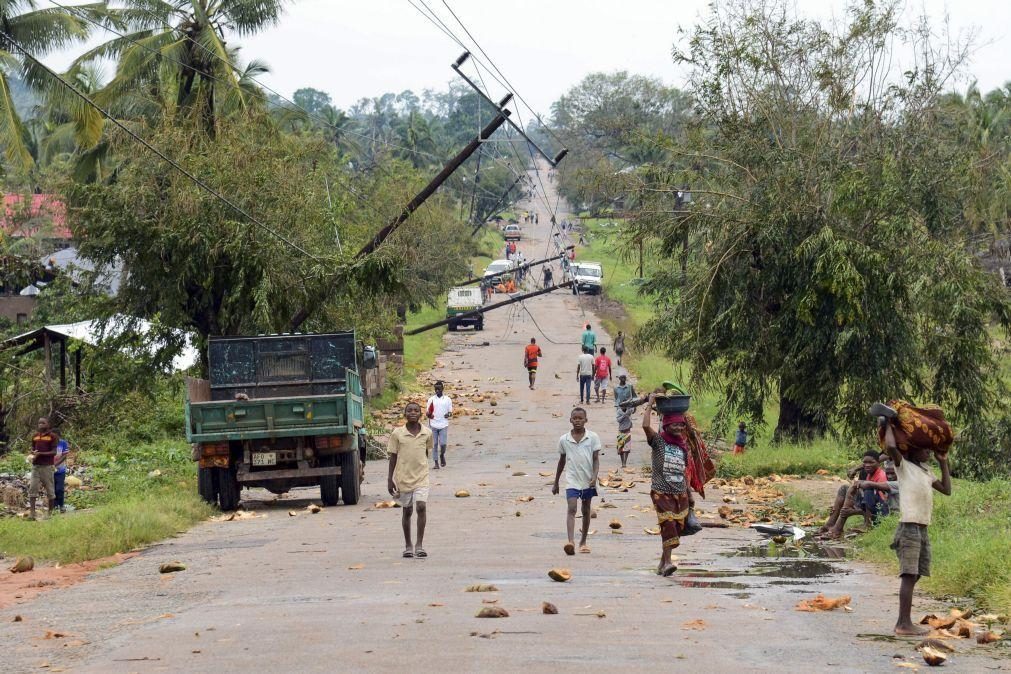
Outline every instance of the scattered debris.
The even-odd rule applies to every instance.
[[[522,471],[516,471],[512,473],[513,478],[514,477],[525,476],[528,474]]]
[[[554,568],[548,571],[548,575],[551,579],[557,582],[566,582],[572,578],[572,574],[570,570],[565,568]]]
[[[956,651],[953,647],[938,639],[928,638],[922,641],[917,645],[916,650],[920,650],[927,647],[944,652],[950,653]]]
[[[373,507],[377,509],[395,508],[400,507],[398,503],[392,500],[386,501],[380,501],[373,504]]]
[[[554,615],[558,614],[558,610],[556,606],[549,602],[546,601],[542,603],[542,613],[548,615]]]
[[[297,512],[292,510],[289,510],[288,513],[289,517],[295,517],[297,516]]]
[[[256,513],[251,511],[241,510],[236,511],[211,518],[214,521],[220,521],[225,522],[261,518],[267,518],[267,513]]]
[[[812,599],[806,599],[802,600],[796,605],[795,610],[808,612],[827,611],[833,610],[837,608],[849,606],[851,599],[850,595],[846,595],[835,598],[827,598],[823,594],[819,594]]]
[[[499,592],[498,588],[492,584],[476,584],[468,586],[465,590],[467,592]]]
[[[313,504],[309,504],[306,508],[307,511],[313,514],[317,514],[317,513],[321,512],[321,507],[314,503]]]
[[[163,574],[178,572],[186,570],[186,565],[178,561],[172,561],[170,562],[164,563],[159,566],[159,572]]]
[[[534,498],[533,496],[526,495],[528,496],[522,496],[515,499],[519,502],[529,502],[535,499]]]
[[[12,622],[23,622],[23,618],[20,614],[13,616]]]
[[[931,666],[941,666],[947,659],[947,655],[944,653],[928,646],[921,649],[921,654],[926,663]]]
[[[614,520],[613,518],[609,524],[609,527],[614,530],[622,529],[622,525],[620,521],[616,517]]]
[[[1002,640],[1002,635],[990,630],[979,634],[976,639],[978,644],[984,645],[996,642]]]
[[[475,616],[479,618],[502,618],[509,617],[509,614],[507,610],[498,606],[485,606]]]
[[[701,631],[706,629],[707,625],[705,621],[701,619],[694,619],[696,620],[687,621],[681,625],[681,629],[686,630],[697,630]]]
[[[458,498],[463,498],[470,497],[470,492],[466,490],[462,489],[455,492],[455,496]]]
[[[360,570],[365,568],[364,564],[359,563],[359,564],[352,565],[348,567],[348,570]]]

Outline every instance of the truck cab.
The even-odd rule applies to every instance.
[[[209,379],[188,379],[185,414],[187,440],[194,446],[194,460],[198,462],[198,489],[207,502],[218,503],[223,511],[238,508],[241,487],[262,487],[280,495],[297,486],[319,486],[323,505],[334,506],[342,496],[345,505],[353,505],[359,500],[364,456],[364,406],[359,370],[376,366],[375,350],[366,346],[359,352],[354,332],[323,334],[292,334],[249,337],[211,337],[208,346]]]
[[[471,286],[463,286],[450,289],[447,299],[447,319],[451,319],[448,325],[448,331],[454,331],[461,327],[471,326],[476,330],[483,330],[483,314],[478,314],[469,316],[465,315],[481,308],[484,304],[482,291],[479,287]],[[462,315],[462,318],[455,318]]]
[[[602,291],[603,273],[601,263],[586,261],[588,262],[573,262],[570,266],[570,271],[573,281],[573,293],[600,294]]]

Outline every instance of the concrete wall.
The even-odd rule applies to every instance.
[[[0,296],[0,315],[13,323],[18,324],[18,315],[22,313],[23,317],[22,322],[26,319],[31,316],[34,311],[37,302],[36,297],[15,295],[8,296]]]

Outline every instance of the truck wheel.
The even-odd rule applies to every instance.
[[[476,330],[480,331],[484,331],[484,326],[483,319],[476,324]]]
[[[240,501],[240,488],[234,468],[216,468],[218,484],[220,509],[223,511],[232,511],[238,508]]]
[[[454,333],[457,329],[457,324],[452,322],[447,325],[448,332],[449,331]]]
[[[361,484],[359,478],[361,467],[359,454],[356,450],[339,454],[340,461],[341,473],[340,477],[341,483],[341,495],[345,505],[353,505],[357,504],[360,496]]]
[[[322,475],[320,478],[320,493],[322,504],[327,507],[336,506],[339,500],[339,476],[335,475]],[[335,455],[325,455],[319,457],[319,467],[332,467],[336,465]]]
[[[198,493],[203,500],[212,505],[216,505],[218,500],[218,489],[217,478],[214,468],[204,467],[198,466]]]

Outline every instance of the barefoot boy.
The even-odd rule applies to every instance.
[[[411,401],[405,408],[406,425],[393,429],[388,442],[389,465],[388,482],[389,493],[397,499],[402,508],[402,524],[405,541],[404,558],[428,557],[422,545],[427,518],[427,500],[429,492],[429,456],[433,447],[432,431],[419,423],[422,413],[420,405]],[[412,546],[411,529],[411,518],[417,508],[417,546]]]
[[[599,469],[599,455],[601,443],[596,433],[586,429],[587,415],[583,408],[578,407],[573,409],[570,415],[571,430],[559,439],[558,447],[560,456],[558,461],[552,493],[558,495],[560,475],[565,471],[567,486],[566,490],[567,510],[567,542],[564,547],[565,554],[575,555],[574,532],[577,501],[582,500],[582,523],[580,545],[579,549],[581,553],[590,553],[587,540],[592,510],[592,498],[597,495],[596,487]]]
[[[914,587],[921,577],[930,575],[931,552],[928,529],[931,520],[934,490],[946,495],[951,495],[951,478],[945,447],[938,447],[932,442],[914,442],[919,438],[911,437],[907,443],[905,457],[899,451],[893,426],[887,420],[899,416],[894,408],[878,403],[871,407],[871,414],[878,417],[879,426],[884,426],[884,448],[894,464],[901,496],[900,509],[900,520],[891,546],[898,555],[900,570],[899,613],[894,632],[898,635],[921,636],[930,631],[914,625],[911,619],[911,609]],[[928,465],[933,450],[941,470],[941,479],[937,480]]]

